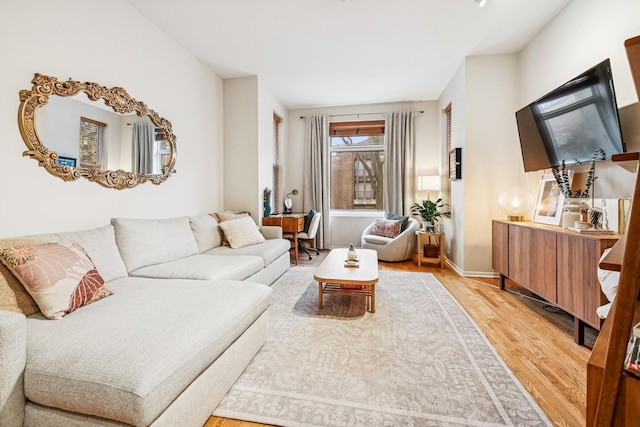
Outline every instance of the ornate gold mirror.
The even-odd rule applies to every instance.
[[[20,105],[18,117],[20,132],[28,149],[22,155],[32,157],[50,172],[66,181],[76,180],[81,176],[107,187],[119,189],[130,188],[147,181],[157,184],[162,183],[173,173],[176,159],[176,138],[172,131],[172,124],[147,107],[144,103],[131,98],[125,90],[119,87],[107,88],[96,83],[69,80],[60,83],[57,78],[36,73],[32,81],[32,90],[20,90]]]

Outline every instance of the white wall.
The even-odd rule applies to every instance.
[[[451,148],[463,148],[462,157],[463,172],[461,180],[450,181],[451,191],[451,198],[448,202],[450,206],[451,218],[443,221],[445,237],[445,256],[453,267],[461,273],[464,260],[464,218],[465,206],[464,189],[466,174],[464,167],[475,160],[468,157],[464,148],[465,138],[466,95],[465,91],[466,85],[465,81],[466,69],[466,64],[463,63],[445,89],[438,101],[438,110],[443,111],[450,103],[451,107]],[[446,175],[448,178],[448,171],[447,166],[449,161],[446,146],[446,126],[444,114],[440,114],[440,146],[444,147],[441,156],[441,164],[446,166],[442,168],[447,170]]]
[[[27,2],[4,2],[0,16],[0,135],[3,162],[0,174],[3,190],[0,227],[0,237],[43,232],[74,230],[107,224],[111,217],[167,217],[211,212],[222,206],[222,80],[208,68],[142,17],[124,1],[118,0],[90,7],[82,0],[31,0]],[[177,173],[159,186],[148,183],[126,190],[108,189],[84,179],[67,183],[50,174],[33,160],[22,156],[25,147],[19,132],[16,119],[19,102],[19,90],[31,88],[31,80],[36,72],[67,79],[98,82],[108,87],[122,86],[133,96],[172,122],[177,141]]]
[[[229,79],[224,80],[224,163],[225,167],[224,178],[224,209],[239,211],[246,210],[251,212],[252,217],[257,221],[259,213],[256,199],[258,192],[257,184],[259,175],[257,150],[259,133],[258,124],[258,77],[253,77]]]
[[[637,97],[624,47],[624,41],[629,38],[640,35],[640,27],[638,19],[640,15],[640,3],[636,0],[609,0],[605,2],[594,0],[574,0],[567,8],[542,31],[520,54],[520,91],[519,108],[531,102],[606,58],[610,58],[618,106],[631,114],[623,114],[623,135],[628,151],[640,151],[640,118],[637,106]],[[597,180],[594,188],[596,198],[619,198],[632,196],[634,183],[635,169],[607,161],[598,163],[596,167]],[[541,173],[527,173],[527,177],[532,192],[537,191],[537,184]],[[585,166],[576,170],[584,170]]]
[[[285,167],[285,179],[284,188],[287,192],[296,187],[301,193],[293,197],[294,209],[302,210],[303,185],[304,131],[304,121],[301,116],[325,114],[331,116],[330,120],[340,120],[347,121],[384,119],[384,113],[391,111],[411,110],[425,112],[416,116],[416,172],[420,174],[425,173],[440,172],[441,147],[439,143],[438,132],[439,111],[435,102],[408,102],[404,103],[377,104],[294,110],[289,111],[288,143],[286,147],[284,163]],[[359,247],[362,231],[377,218],[384,217],[384,212],[332,212],[330,218],[330,228],[329,243],[330,247],[344,247],[352,243]],[[416,201],[426,198],[426,194],[414,194],[412,199]]]
[[[273,94],[270,88],[257,77],[251,77],[228,79],[224,80],[224,116],[225,130],[224,134],[225,192],[225,209],[234,210],[247,210],[258,223],[263,215],[263,191],[265,187],[273,188],[273,113],[277,114],[284,119],[287,111],[282,104]],[[281,125],[282,144],[286,144],[286,119]]]
[[[463,275],[472,276],[492,276],[491,267],[491,220],[503,216],[497,205],[497,198],[502,191],[518,184],[519,146],[512,136],[515,128],[514,112],[517,89],[517,63],[514,55],[497,55],[467,58],[441,96],[438,102],[441,111],[451,103],[452,127],[452,148],[462,148],[462,179],[451,181],[451,220],[444,220],[445,242],[445,254],[453,268]],[[444,165],[448,165],[448,156],[444,155],[441,160]],[[445,143],[445,133],[441,135],[441,145]],[[444,129],[444,115],[440,127]]]
[[[491,268],[491,219],[505,217],[496,204],[498,194],[514,185],[525,187],[535,196],[540,176],[547,171],[524,173],[515,118],[515,111],[606,58],[611,60],[619,108],[623,106],[623,130],[629,151],[640,151],[640,121],[638,117],[637,99],[624,49],[624,40],[640,34],[637,18],[640,14],[640,2],[633,0],[614,0],[603,2],[596,0],[575,0],[528,44],[518,55],[468,57],[437,102],[440,109],[452,102],[452,131],[453,147],[463,147],[463,179],[452,183],[453,215],[451,222],[445,222],[447,256],[455,269],[464,275],[475,276],[493,275]],[[599,162],[596,169],[598,180],[595,186],[595,197],[615,198],[630,196],[634,181],[635,169],[606,162]]]

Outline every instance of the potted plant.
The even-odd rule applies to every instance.
[[[444,206],[441,202],[441,197],[434,202],[428,199],[424,200],[420,203],[414,202],[410,209],[411,213],[415,215],[419,215],[422,221],[423,225],[425,231],[435,231],[435,225],[442,213],[439,209]]]
[[[597,178],[595,175],[595,162],[599,159],[605,159],[606,157],[604,150],[597,148],[592,156],[589,169],[587,173],[587,178],[584,190],[581,189],[571,190],[571,180],[569,172],[566,167],[565,160],[563,159],[560,167],[552,167],[552,172],[555,179],[558,184],[560,190],[566,198],[588,198],[591,187],[594,182]]]

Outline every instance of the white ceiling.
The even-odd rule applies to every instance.
[[[230,78],[257,75],[289,109],[388,102],[434,100],[438,98],[466,56],[518,52],[554,17],[572,0],[489,0],[481,9],[474,0],[152,0],[125,0],[143,15],[209,66],[222,78]]]

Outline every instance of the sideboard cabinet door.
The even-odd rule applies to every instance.
[[[512,225],[509,228],[509,278],[519,284],[525,287],[546,300],[553,303],[557,303],[556,284],[556,233],[535,228]]]
[[[597,269],[600,256],[606,248],[612,246],[615,240],[593,239],[563,234],[558,236],[558,249],[557,284],[558,304],[571,314],[595,328],[600,330],[600,321],[594,309],[607,303],[606,298],[602,292],[597,277]]]

